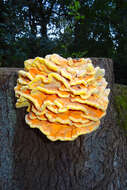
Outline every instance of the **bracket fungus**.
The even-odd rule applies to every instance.
[[[17,99],[16,108],[27,106],[27,111],[28,113],[25,117],[26,123],[32,128],[37,128],[43,133],[52,141],[60,140],[64,141],[69,140],[73,140],[80,135],[92,132],[99,127],[100,123],[100,119],[106,114],[106,110],[109,102],[108,97],[110,91],[107,87],[107,83],[104,77],[105,70],[98,67],[94,67],[90,58],[85,58],[76,59],[68,58],[66,59],[56,54],[48,55],[45,58],[37,57],[33,59],[26,60],[24,63],[25,69],[19,71],[19,77],[17,81],[17,86],[14,88]]]

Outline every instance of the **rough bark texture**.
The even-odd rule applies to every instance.
[[[101,121],[101,126],[94,132],[90,134],[78,137],[75,141],[69,142],[63,142],[59,141],[53,142],[49,141],[38,129],[32,129],[27,125],[25,123],[25,109],[15,109],[15,103],[16,101],[13,88],[16,84],[17,74],[18,69],[1,68],[0,71],[0,160],[1,158],[0,167],[0,189],[3,190],[74,190],[127,190],[127,147],[126,139],[116,122],[116,113],[113,104],[113,91],[112,93],[114,79],[113,78],[113,65],[111,59],[101,58],[92,58],[94,65],[98,65],[106,70],[106,78],[109,83],[109,87],[111,88],[110,99],[110,103],[108,107],[107,114]]]

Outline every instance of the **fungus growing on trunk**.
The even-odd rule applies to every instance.
[[[48,137],[52,141],[60,140],[64,141],[69,140],[73,140],[80,135],[92,132],[99,127],[100,119],[106,114],[106,110],[108,105],[108,97],[110,90],[106,88],[107,83],[104,77],[105,70],[98,67],[94,67],[91,60],[88,58],[86,59],[82,58],[78,59],[74,59],[70,58],[66,59],[56,54],[48,55],[45,58],[37,57],[34,59],[30,59],[24,62],[25,68],[23,72],[23,70],[19,71],[19,77],[17,81],[17,86],[14,88],[17,99],[16,108],[27,106],[27,111],[28,113],[25,118],[27,124],[32,128],[37,128]]]

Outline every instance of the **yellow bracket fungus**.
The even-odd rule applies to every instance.
[[[94,67],[92,63],[91,59],[87,58],[74,59],[70,58],[66,59],[56,54],[51,54],[53,55],[48,55],[44,58],[37,57],[33,59],[26,60],[24,64],[25,66],[24,71],[19,71],[19,77],[17,81],[17,86],[14,88],[17,99],[16,108],[27,106],[27,111],[28,113],[25,118],[27,124],[32,128],[37,128],[43,133],[52,141],[60,140],[62,141],[73,140],[80,135],[92,132],[99,127],[100,123],[100,119],[106,114],[106,110],[109,102],[108,97],[110,90],[105,87],[107,87],[107,83],[104,77],[105,71],[99,67]]]

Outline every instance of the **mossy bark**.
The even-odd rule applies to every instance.
[[[127,137],[127,85],[114,84],[116,85],[114,85],[114,89],[115,97],[114,95],[115,101],[115,105],[117,112],[118,117],[117,117],[118,119],[117,120],[119,125],[123,130],[124,128],[124,133]]]
[[[27,108],[17,109],[15,107],[15,103],[16,101],[14,93],[14,86],[16,85],[17,73],[18,69],[1,68],[0,71],[0,157],[1,161],[0,166],[0,189],[5,190],[80,190],[127,190],[127,162],[126,138],[116,122],[116,113],[114,108],[113,85],[114,81],[113,74],[113,64],[111,59],[101,58],[92,58],[94,65],[105,69],[106,73],[106,78],[109,83],[109,86],[111,90],[110,97],[110,103],[108,107],[107,114],[101,121],[100,128],[90,134],[78,137],[75,141],[69,142],[63,142],[59,141],[53,142],[49,141],[38,129],[31,129],[25,122],[24,118],[26,113],[25,110]]]

